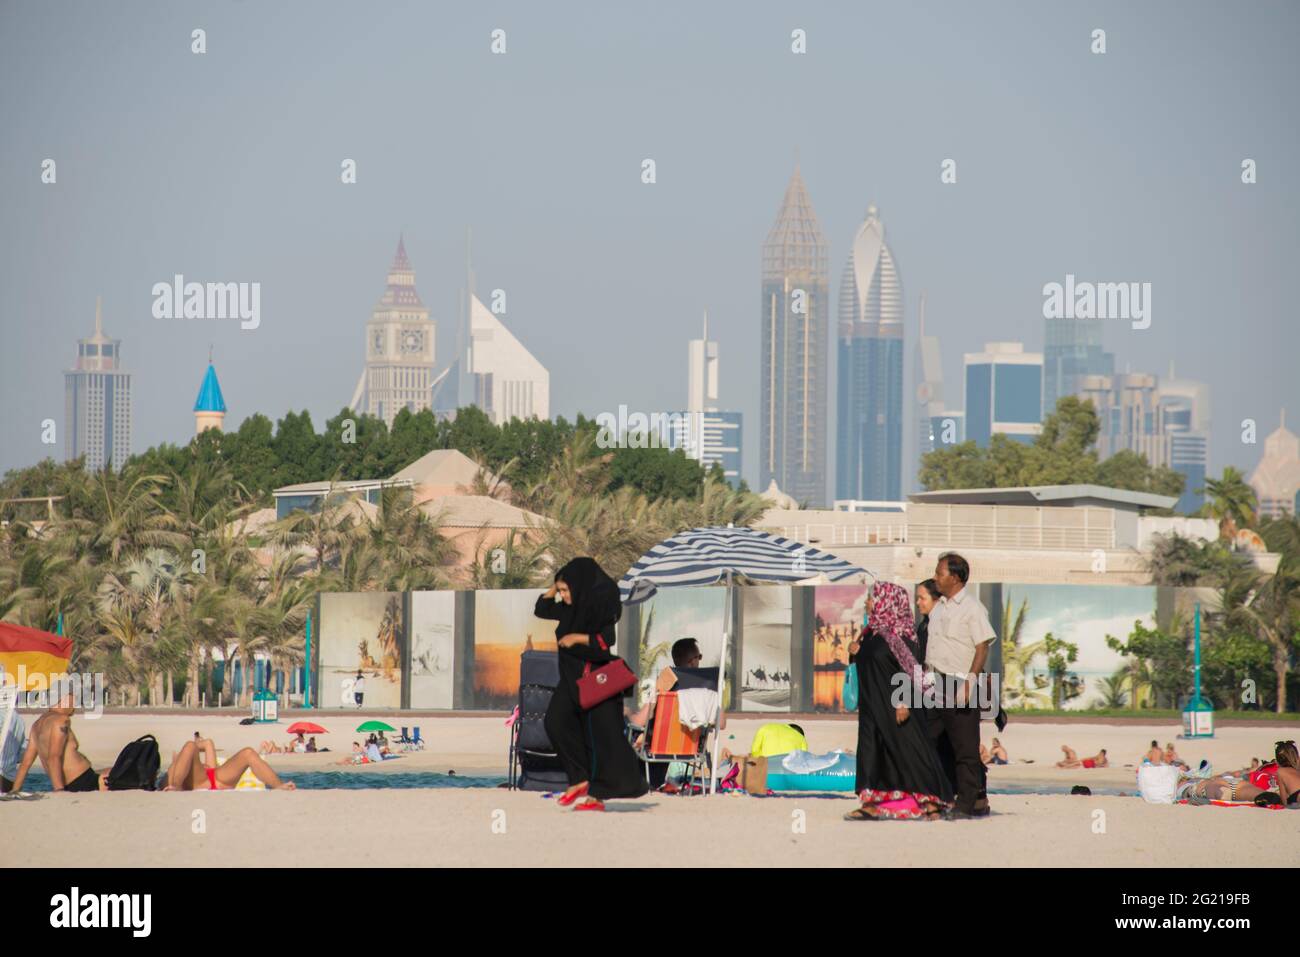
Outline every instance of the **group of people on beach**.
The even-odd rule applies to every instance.
[[[879,580],[868,595],[865,627],[848,649],[858,680],[858,730],[855,789],[861,805],[844,817],[854,821],[982,818],[990,813],[986,784],[988,763],[1007,762],[1006,752],[997,740],[991,753],[982,748],[980,738],[981,713],[993,700],[982,680],[996,634],[983,605],[968,587],[970,564],[955,552],[940,556],[934,576],[916,587],[914,611],[911,595],[900,585]]]
[[[76,698],[70,693],[58,698],[48,710],[33,722],[13,779],[0,776],[0,793],[20,793],[34,764],[39,760],[55,792],[91,792],[113,790],[112,769],[97,771],[82,752],[73,725]],[[152,782],[156,790],[229,790],[235,788],[246,770],[250,770],[266,788],[293,790],[294,783],[282,781],[254,749],[245,746],[224,762],[219,762],[214,741],[195,732],[193,737],[175,754],[167,772]]]
[[[856,820],[983,817],[990,811],[986,788],[986,760],[1006,762],[1006,751],[996,741],[994,752],[982,756],[980,738],[981,700],[988,702],[987,686],[977,687],[996,635],[983,605],[967,586],[971,567],[962,556],[950,552],[940,557],[934,577],[917,588],[918,619],[907,590],[891,582],[876,582],[868,598],[865,627],[849,648],[859,684],[859,726],[855,788],[862,805],[847,817]],[[592,558],[577,558],[557,571],[552,587],[537,599],[535,616],[556,622],[559,676],[545,719],[545,728],[570,783],[556,803],[584,811],[601,811],[607,799],[640,797],[649,790],[644,769],[628,739],[620,695],[583,709],[578,683],[594,669],[610,664],[621,605],[617,585]]]

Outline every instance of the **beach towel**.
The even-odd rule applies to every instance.
[[[678,691],[678,715],[680,723],[691,730],[713,724],[717,716],[719,704],[718,693],[712,689],[692,688]]]
[[[1216,799],[1202,799],[1198,801],[1186,798],[1175,802],[1182,805],[1197,806],[1210,806],[1234,808],[1249,807],[1256,807],[1271,810],[1285,810],[1284,804],[1258,805],[1251,801],[1227,801]]]

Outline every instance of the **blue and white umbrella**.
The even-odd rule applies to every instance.
[[[835,582],[871,574],[831,554],[798,542],[745,527],[707,527],[688,530],[655,545],[630,568],[619,582],[621,599],[625,605],[647,600],[662,587],[716,584],[725,578],[728,583],[737,575],[755,581],[792,584],[813,579]],[[730,633],[732,594],[727,588],[718,690],[720,711],[723,676],[726,665]],[[714,733],[709,790],[716,793],[720,733]]]
[[[715,584],[727,577],[738,576],[757,581],[791,584],[822,576],[831,583],[870,573],[836,556],[805,544],[750,528],[707,527],[688,530],[656,544],[630,568],[619,582],[621,600],[626,604],[639,603],[654,595],[660,587]]]

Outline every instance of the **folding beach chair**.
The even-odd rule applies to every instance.
[[[681,793],[692,794],[697,774],[707,778],[711,768],[711,758],[707,740],[709,727],[688,729],[680,722],[678,692],[692,688],[717,689],[719,668],[691,669],[673,667],[673,671],[678,680],[675,691],[658,694],[653,715],[634,749],[645,765],[647,782],[651,781],[651,765],[681,762],[687,766],[686,786]]]
[[[405,744],[411,743],[411,739],[408,734],[408,726],[401,726],[400,731],[400,736],[396,739],[396,743]]]
[[[508,786],[512,789],[546,791],[564,790],[568,785],[567,777],[545,730],[544,720],[553,692],[559,681],[558,656],[553,652],[528,651],[521,655],[518,709],[516,719],[510,725]]]
[[[425,741],[421,736],[419,726],[414,726],[413,733],[409,745],[409,750],[425,750]]]

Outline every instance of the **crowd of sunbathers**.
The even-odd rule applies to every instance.
[[[72,724],[75,700],[69,693],[33,722],[13,779],[0,776],[0,793],[20,793],[31,769],[38,760],[48,776],[53,791],[85,792],[110,790],[110,769],[97,772],[82,752]],[[252,748],[245,747],[223,762],[219,762],[216,747],[212,740],[195,732],[193,738],[174,754],[169,769],[155,781],[156,790],[234,790],[245,772],[249,769],[266,788],[293,790],[295,784],[282,780]]]
[[[1248,767],[1220,774],[1213,774],[1206,765],[1196,771],[1189,771],[1184,764],[1176,792],[1176,800],[1185,800],[1190,804],[1208,804],[1214,801],[1232,803],[1253,803],[1260,806],[1300,807],[1300,754],[1294,741],[1279,741],[1274,744],[1274,761],[1266,762],[1254,757]]]

